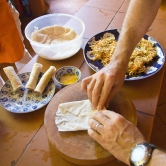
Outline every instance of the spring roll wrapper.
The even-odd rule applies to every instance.
[[[54,66],[50,66],[50,67],[44,74],[41,78],[34,91],[39,93],[42,94],[45,88],[53,75],[55,73],[56,69]]]
[[[11,83],[12,87],[14,91],[18,90],[18,89],[23,87],[22,83],[20,79],[16,73],[13,67],[12,66],[8,66],[8,67],[3,68],[4,71]]]
[[[26,89],[29,89],[34,90],[36,86],[38,79],[38,77],[42,69],[42,67],[43,65],[39,63],[35,63],[32,69],[32,71],[30,75],[29,79],[26,85]]]

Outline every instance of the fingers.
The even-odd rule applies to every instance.
[[[92,104],[95,109],[100,110],[104,108],[106,104],[109,105],[109,102],[115,94],[116,93],[116,89],[112,95],[112,90],[114,89],[115,83],[115,77],[111,76],[110,74],[105,72],[105,70],[102,70],[93,75],[84,79],[83,80],[81,85],[81,89],[85,92],[87,93],[88,97]]]
[[[98,122],[97,121],[93,119],[89,119],[89,123],[88,121],[90,128],[88,129],[88,133],[90,137],[91,137],[100,144],[102,143],[102,135],[104,130],[103,125]]]
[[[112,125],[112,123],[114,123],[116,121],[121,119],[122,117],[124,120],[124,116],[123,118],[122,115],[119,114],[114,112],[114,111],[107,110],[103,110],[101,111],[97,111],[93,112],[91,116],[93,120],[94,118],[95,122],[92,123],[91,121],[92,128],[93,127],[94,127],[93,125],[99,122],[100,123],[104,126],[108,125]]]
[[[111,93],[108,95],[105,106],[107,109],[109,106],[110,102],[116,94],[117,93],[119,93],[117,92],[121,89],[116,86],[115,86],[111,89]]]
[[[104,116],[108,118],[108,119],[112,119],[112,121],[115,121],[118,117],[122,117],[123,116],[113,111],[107,110],[103,110],[102,112],[102,116]],[[92,114],[92,117],[95,117],[95,120],[97,118],[96,114]],[[100,114],[100,116],[101,116],[101,115]]]
[[[101,90],[103,86],[104,83],[103,74],[97,73],[97,76],[95,74],[92,76],[88,77],[82,81],[81,88],[83,91],[87,93],[88,97],[92,104],[95,109],[97,108],[97,105],[99,101],[100,97]],[[97,77],[97,79],[95,78]]]
[[[92,104],[95,109],[97,108],[97,105],[99,100],[101,89],[103,85],[103,83],[102,79],[98,79],[96,82],[95,76],[91,77],[88,77],[82,80],[81,87],[82,90],[87,93],[88,97]]]
[[[87,87],[90,82],[91,82],[92,78],[91,76],[89,77],[88,77],[82,80],[81,85],[81,90],[87,93]]]
[[[105,77],[105,81],[103,86],[101,92],[100,98],[98,102],[97,109],[99,110],[103,109],[110,94],[112,94],[112,91],[111,91],[113,87],[114,83],[114,80],[109,78],[110,77]]]
[[[99,100],[101,96],[101,90],[103,86],[103,81],[101,78],[99,81],[98,79],[93,87],[93,91],[91,91],[91,101],[94,108],[97,108]],[[103,106],[102,109],[104,106],[103,104]]]
[[[109,125],[111,125],[111,120],[106,117],[102,112],[97,111],[92,114],[92,118],[90,119],[89,119],[88,123],[90,127],[88,130],[88,133],[90,137],[91,137],[100,144],[104,147],[103,145],[106,143],[107,145],[106,141],[105,143],[107,137],[106,135],[111,131],[109,130],[108,129]]]
[[[103,142],[101,141],[102,139],[100,134],[99,133],[94,131],[93,129],[89,128],[88,131],[89,136],[99,143]]]
[[[94,106],[92,102],[92,97],[94,97],[93,94],[93,90],[96,82],[95,78],[94,80],[93,78],[87,87],[87,93],[88,97],[92,104]]]
[[[94,119],[89,119],[89,122],[88,123],[91,128],[93,131],[98,133],[99,134],[103,134],[104,128],[102,124]]]
[[[107,113],[109,114],[110,111],[104,110],[104,111],[96,111],[92,113],[92,117],[96,122],[94,122],[95,125],[97,123],[98,122],[102,124],[104,127],[106,123],[110,123],[109,122],[111,118],[111,116],[109,116],[108,118]],[[103,112],[105,111],[105,114]],[[92,123],[92,128],[93,126],[93,125]]]

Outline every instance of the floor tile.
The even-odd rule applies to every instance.
[[[15,164],[21,155],[26,144],[27,146],[36,133],[36,131],[43,123],[43,117],[46,107],[43,107],[43,110],[36,111],[32,113],[24,114],[17,114],[11,113],[7,111],[4,109],[2,110],[1,108],[1,113],[2,117],[0,123],[0,131],[1,129],[0,138],[1,140],[0,145],[1,149],[0,147],[2,153],[0,153],[0,158],[3,158],[3,160],[0,165],[4,166],[15,165]],[[10,115],[10,121],[6,121],[6,118],[9,117]],[[32,122],[33,120],[33,124]]]
[[[113,17],[115,13],[114,11],[106,10],[93,7],[87,6],[85,6],[79,10],[76,14],[80,19],[82,19],[85,24],[85,29],[84,38],[90,38],[94,35],[100,32],[105,30],[113,18]]]
[[[166,125],[166,103],[164,103],[160,105],[157,107],[157,113],[158,115],[165,125]]]
[[[76,12],[76,11],[70,3],[67,2],[69,1],[63,0],[55,0],[57,1],[52,0],[48,0],[46,1],[49,5],[49,9],[50,13],[61,13],[70,14],[74,15]]]
[[[165,32],[166,22],[166,21],[155,19],[151,26],[152,30],[147,33],[149,35],[156,39],[158,41],[165,51],[166,53],[166,46],[165,42],[166,44],[166,39],[165,35],[162,34],[165,34],[166,30]]]
[[[137,110],[139,110],[148,114],[155,115],[156,111],[156,106],[158,102],[158,94],[160,91],[160,86],[156,86],[161,84],[160,75],[162,75],[164,73],[164,69],[160,69],[159,72],[158,72],[150,77],[146,78],[147,79],[142,79],[135,81],[125,81],[122,88],[133,101],[135,105]],[[132,92],[132,88],[133,89],[137,90],[137,87],[139,87],[139,90],[135,93]],[[149,84],[154,81],[152,80],[157,80],[156,85],[152,84]],[[140,85],[144,84],[147,86],[142,86]],[[146,107],[144,106],[146,103]]]
[[[156,18],[159,19],[166,20],[166,1],[164,0],[163,0],[158,11]]]
[[[166,66],[165,68],[165,72],[163,78],[162,84],[161,88],[160,93],[158,104],[160,106],[162,104],[166,103]]]
[[[152,129],[151,141],[149,141],[157,146],[162,147],[160,148],[166,149],[166,145],[165,141],[166,135],[166,126],[163,122],[157,114],[154,121],[153,131]]]
[[[166,1],[164,0],[162,2],[162,4],[161,4],[156,17],[157,19],[166,20]],[[125,0],[125,1],[121,7],[120,6],[119,12],[126,12],[130,2],[130,0]]]
[[[125,1],[121,7],[120,6],[119,12],[126,12],[128,8],[130,1],[131,0],[125,0]]]
[[[30,166],[28,165],[36,166],[42,165],[41,166],[51,165],[55,165],[62,166],[67,164],[67,161],[66,161],[59,157],[51,147],[47,138],[47,137],[44,126],[41,127],[43,128],[41,128],[36,136],[31,142],[30,146],[28,146],[26,150],[22,156],[21,157],[16,166]],[[72,166],[72,164],[68,164],[68,166]],[[29,160],[30,159],[32,160]],[[60,164],[61,163],[63,164]]]
[[[71,5],[67,2],[69,1],[63,0],[47,0],[45,1],[49,4],[49,8],[51,11],[54,10],[65,8],[71,7]]]
[[[103,0],[105,1],[101,0],[89,0],[86,4],[87,6],[91,6],[96,7],[102,9],[106,9],[116,11],[118,11],[122,4],[123,4],[124,0],[117,0],[119,1],[115,0]]]
[[[153,117],[147,114],[143,113],[139,111],[137,111],[138,121],[137,128],[138,126],[138,128],[147,140],[149,141],[150,139],[152,128],[153,121]]]
[[[109,26],[108,25],[107,29],[121,29],[122,28],[122,24],[125,17],[125,13],[121,13],[119,11],[113,19]]]
[[[71,3],[74,5],[78,5],[78,4],[83,6],[84,5],[90,0],[68,0],[68,3],[72,4]]]
[[[68,0],[70,1],[66,0],[46,0],[46,1],[49,5],[49,11],[52,13],[62,13],[73,14],[73,15],[87,2],[89,1],[87,0],[80,0],[82,1],[74,0]]]
[[[32,140],[30,146],[27,147],[27,148],[17,163],[16,166],[30,166],[28,165],[37,166],[46,166],[50,165],[61,166],[78,166],[78,165],[71,163],[65,160],[57,154],[55,149],[52,148],[48,140],[46,132],[44,126],[42,126],[35,138]],[[126,165],[121,162],[120,162],[115,159],[115,160],[105,164],[101,164],[100,166],[109,166],[107,165],[116,166],[124,166]],[[62,153],[61,155],[63,155]]]
[[[58,9],[53,10],[55,9],[51,10],[51,13],[62,13],[66,14],[75,15],[76,11],[72,8],[70,7],[66,8]]]

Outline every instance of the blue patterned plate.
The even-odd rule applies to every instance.
[[[23,84],[23,88],[22,88],[19,90],[14,92],[12,87],[10,81],[8,80],[1,89],[0,92],[0,102],[2,106],[2,107],[11,112],[16,113],[28,113],[39,109],[46,105],[51,99],[53,96],[55,92],[55,84],[52,78],[42,94],[37,93],[32,90],[26,90],[25,87],[27,82],[28,82],[30,74],[30,72],[27,73],[20,74],[18,75]],[[39,77],[39,81],[40,79],[43,74],[44,73],[40,73]]]
[[[125,80],[127,81],[143,79],[153,75],[159,71],[162,67],[164,65],[165,59],[165,54],[163,49],[159,43],[154,39],[148,35],[145,35],[144,38],[145,39],[150,41],[153,42],[156,48],[157,52],[157,57],[152,60],[148,65],[149,69],[148,69],[147,73],[142,73],[141,75],[134,77],[130,76],[126,76]],[[96,72],[103,68],[104,67],[100,61],[93,61],[88,58],[87,53],[88,51],[92,51],[91,50],[89,43],[92,39],[94,37],[96,41],[101,39],[105,33],[110,33],[114,34],[116,40],[118,40],[120,30],[116,29],[112,29],[112,30],[103,31],[103,32],[97,34],[91,38],[86,44],[84,50],[84,58],[86,62],[89,66],[92,69]]]

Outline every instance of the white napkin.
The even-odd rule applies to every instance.
[[[77,101],[64,103],[60,104],[56,113],[55,122],[58,128],[58,131],[73,131],[82,130],[86,130],[89,128],[88,121],[91,116],[92,111],[94,111],[92,107],[92,105],[90,101],[88,100],[84,100],[80,101]]]

